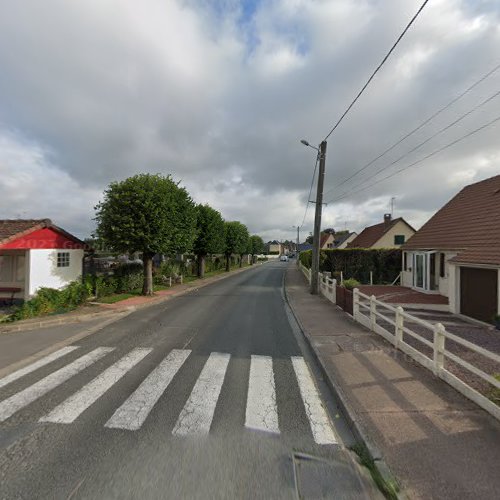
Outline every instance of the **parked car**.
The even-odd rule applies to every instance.
[[[281,255],[280,257],[280,261],[287,262],[288,260],[288,256],[286,255]]]

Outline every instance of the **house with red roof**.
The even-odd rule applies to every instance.
[[[374,249],[379,248],[399,248],[411,237],[416,233],[415,229],[407,222],[402,218],[393,219],[391,214],[384,214],[384,222],[366,227],[346,246],[349,248],[370,248]]]
[[[31,220],[17,220],[0,220],[0,302],[5,301],[9,302],[27,300],[34,295],[39,288],[46,287],[59,289],[81,276],[82,271],[85,243],[52,223],[49,219]]]
[[[443,207],[413,236],[403,246],[403,259],[402,284],[427,293],[438,293],[449,298],[450,312],[460,313],[485,322],[491,323],[495,315],[500,313],[500,175],[493,177],[465,187]]]

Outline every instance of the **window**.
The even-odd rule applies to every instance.
[[[69,267],[70,263],[70,253],[68,252],[58,252],[57,255],[57,267]]]
[[[401,245],[405,243],[405,236],[403,235],[395,235],[394,238],[394,244],[397,245]]]
[[[444,278],[445,276],[445,255],[446,254],[442,253],[440,255],[440,274],[439,272],[440,277]]]
[[[25,276],[25,259],[24,255],[2,255],[0,258],[0,282],[5,283],[17,283],[24,282]]]

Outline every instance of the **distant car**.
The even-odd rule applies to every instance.
[[[281,255],[280,257],[280,261],[287,262],[288,260],[288,256],[286,255]]]

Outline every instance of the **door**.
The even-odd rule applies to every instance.
[[[425,289],[426,285],[426,263],[425,254],[419,253],[414,255],[414,270],[415,268],[414,277],[414,286],[418,288]]]
[[[498,270],[460,267],[460,313],[491,324],[496,313],[497,315],[498,299]]]

